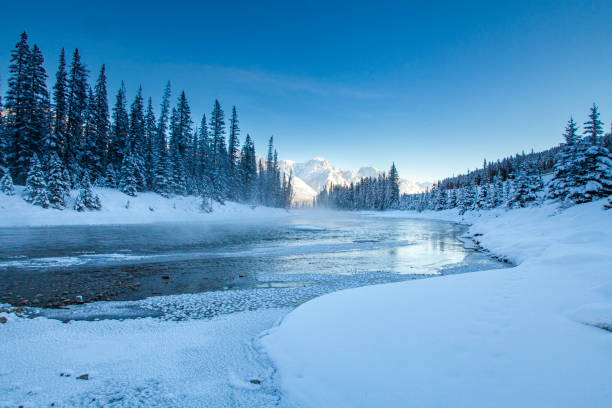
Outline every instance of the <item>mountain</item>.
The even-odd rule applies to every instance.
[[[292,171],[294,176],[294,202],[298,203],[302,202],[311,202],[318,192],[330,184],[339,185],[341,184],[346,185],[352,182],[356,182],[365,177],[377,177],[382,171],[373,167],[362,167],[356,172],[352,170],[339,169],[323,158],[318,157],[303,163],[299,163],[289,160],[284,160],[279,163],[281,170],[288,174]],[[417,183],[404,179],[400,179],[400,193],[419,193],[424,191],[431,184],[427,183]]]

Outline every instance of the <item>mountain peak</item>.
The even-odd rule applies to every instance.
[[[299,163],[289,160],[284,160],[280,162],[281,171],[288,173],[293,172],[294,180],[294,202],[311,202],[317,193],[331,184],[336,185],[346,185],[357,182],[365,177],[377,177],[381,172],[380,170],[370,166],[362,167],[357,171],[340,169],[336,167],[323,157],[316,157],[303,163]],[[400,193],[416,193],[423,192],[424,188],[420,185],[408,180],[400,179]]]

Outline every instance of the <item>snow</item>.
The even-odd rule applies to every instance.
[[[254,345],[243,341],[244,337],[256,337],[259,332],[272,325],[286,313],[287,309],[268,309],[255,312],[243,312],[220,316],[209,320],[171,321],[149,318],[125,320],[77,321],[66,323],[44,318],[22,319],[8,314],[10,320],[1,326],[2,339],[0,350],[3,357],[0,366],[0,407],[29,407],[52,406],[66,407],[83,406],[141,407],[199,406],[236,406],[267,407],[276,405],[278,397],[270,379],[272,373],[269,363],[261,358]],[[88,374],[89,380],[76,379],[83,374]],[[252,379],[261,380],[261,385],[251,384]]]
[[[469,213],[462,217],[455,211],[415,213],[391,212],[384,215],[391,217],[436,218],[471,223],[470,234],[486,249],[509,258],[518,264],[515,268],[494,270],[352,289],[325,295],[303,304],[286,316],[280,325],[270,330],[260,341],[279,370],[278,376],[285,399],[302,407],[441,406],[471,407],[480,406],[512,407],[523,406],[572,407],[580,406],[607,407],[612,397],[612,336],[609,330],[612,325],[612,212],[602,210],[603,200],[561,211],[553,205],[507,211],[501,210]]]
[[[339,185],[347,185],[353,182],[356,182],[365,177],[376,177],[383,172],[373,167],[362,167],[356,172],[352,170],[346,170],[338,168],[322,157],[318,157],[303,163],[299,163],[289,160],[284,160],[280,162],[280,170],[288,174],[293,171],[294,179],[294,203],[311,203],[313,198],[325,187],[330,184]],[[400,194],[414,194],[424,192],[426,188],[430,187],[430,183],[417,183],[404,179],[400,179]]]
[[[115,189],[101,188],[93,188],[94,193],[100,196],[102,204],[102,211],[79,212],[72,209],[79,190],[73,190],[65,210],[47,209],[27,203],[22,199],[23,187],[15,186],[16,195],[12,196],[0,194],[0,227],[19,226],[105,224],[137,224],[159,222],[174,222],[223,221],[276,218],[290,216],[286,210],[263,207],[252,207],[240,204],[228,202],[224,205],[214,204],[212,213],[203,212],[200,208],[200,198],[193,196],[178,196],[167,198],[151,192],[140,193],[135,197],[131,197]]]

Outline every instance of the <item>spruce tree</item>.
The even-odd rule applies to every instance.
[[[252,203],[255,199],[257,186],[257,161],[254,144],[249,134],[247,134],[241,153],[240,168],[241,184],[240,182],[241,190],[241,201]]]
[[[217,201],[222,201],[228,197],[228,161],[225,137],[225,130],[224,113],[218,100],[215,100],[214,106],[210,120],[210,129],[212,140],[213,166],[212,171],[213,193]]]
[[[525,165],[521,165],[518,170],[518,173],[514,180],[514,192],[507,205],[512,208],[517,207],[526,207],[537,200],[537,181],[534,177],[529,175]]]
[[[587,140],[594,144],[597,143],[598,139],[603,135],[603,122],[599,118],[600,115],[597,107],[594,103],[590,109],[589,120],[584,123],[584,134]]]
[[[119,183],[119,189],[124,193],[130,196],[136,196],[137,188],[138,185],[136,164],[134,156],[130,154],[126,154],[123,159]]]
[[[81,188],[77,197],[75,201],[74,209],[78,211],[95,210],[100,210],[102,206],[99,196],[93,193],[92,186],[87,172],[85,170],[81,183]]]
[[[29,77],[31,60],[31,52],[28,42],[28,35],[24,32],[11,54],[9,70],[8,88],[6,98],[6,109],[8,113],[6,125],[9,139],[8,160],[17,184],[23,184],[34,152],[35,140],[29,120],[29,114],[32,110],[34,105],[33,94]]]
[[[230,130],[228,144],[228,161],[230,184],[230,195],[232,199],[237,199],[239,195],[239,186],[240,180],[238,172],[239,172],[240,145],[239,138],[239,124],[236,107],[234,105],[232,111],[232,116],[230,120]]]
[[[102,66],[94,88],[94,99],[91,111],[93,126],[96,132],[93,138],[93,148],[95,156],[98,158],[98,162],[93,164],[92,172],[95,179],[100,177],[104,174],[106,164],[108,159],[107,154],[107,150],[109,142],[110,126],[107,86],[106,70],[105,65]]]
[[[104,184],[106,187],[113,188],[117,188],[118,186],[118,177],[116,172],[112,163],[109,163],[106,169],[105,174],[105,180]]]
[[[50,102],[46,84],[47,76],[44,66],[44,58],[38,46],[34,44],[30,57],[30,62],[28,65],[28,78],[30,82],[29,88],[31,93],[32,105],[27,115],[29,124],[32,134],[32,143],[33,141],[32,151],[41,154],[45,151],[44,145],[48,142],[50,136]]]
[[[157,137],[157,133],[156,120],[153,108],[152,99],[149,97],[145,118],[145,147],[144,160],[146,164],[145,168],[145,172],[147,184],[147,189],[153,189],[153,180],[156,166],[155,165],[157,158],[157,149],[156,145]]]
[[[10,196],[15,195],[15,192],[12,178],[9,172],[8,171],[4,173],[4,175],[0,177],[0,192],[1,192],[6,195]]]
[[[564,132],[565,143],[559,150],[554,168],[554,175],[549,185],[547,198],[552,199],[566,200],[568,196],[580,188],[579,183],[579,177],[582,171],[582,163],[579,159],[579,150],[582,146],[582,142],[580,137],[577,133],[578,129],[574,120],[570,118]]]
[[[65,154],[65,164],[72,170],[79,167],[78,159],[80,151],[80,147],[83,137],[83,132],[88,105],[88,91],[87,79],[88,73],[86,68],[81,61],[79,50],[75,49],[71,63],[68,84],[68,91],[67,140]]]
[[[48,198],[51,208],[64,209],[66,205],[66,200],[69,196],[70,192],[70,185],[64,178],[64,169],[60,159],[56,152],[50,152],[47,175],[47,184]]]
[[[390,192],[390,197],[389,208],[396,208],[399,204],[400,193],[399,176],[398,172],[393,161],[389,174]],[[444,206],[446,205],[444,202]]]
[[[49,203],[47,191],[47,187],[40,162],[36,153],[34,153],[31,159],[31,165],[27,175],[26,184],[24,192],[24,200],[33,204],[45,208],[49,207]]]
[[[121,168],[129,136],[129,119],[126,106],[126,94],[125,85],[122,80],[121,86],[118,91],[116,97],[116,101],[112,111],[113,121],[111,129],[111,140],[108,149],[108,161],[113,164],[116,168]]]
[[[67,114],[68,110],[67,95],[67,78],[65,54],[64,48],[62,49],[60,55],[60,60],[58,70],[56,74],[56,82],[53,88],[54,112],[55,113],[53,131],[47,147],[51,150],[54,150],[59,156],[63,157],[66,144],[67,126]]]

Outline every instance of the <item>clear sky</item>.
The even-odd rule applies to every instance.
[[[83,1],[3,2],[0,29],[0,60],[1,92],[5,92],[10,52],[23,29],[43,51],[51,82],[55,73],[60,49],[64,46],[69,54],[77,46],[95,78],[102,62],[108,65],[111,104],[121,79],[126,81],[130,100],[140,84],[158,107],[166,80],[172,80],[174,95],[185,89],[197,123],[203,112],[209,113],[216,97],[228,113],[237,104],[242,131],[255,137],[258,153],[263,154],[268,136],[274,135],[281,158],[303,161],[319,155],[342,167],[355,169],[368,165],[386,169],[394,160],[402,177],[427,182],[480,166],[484,158],[493,159],[533,148],[539,150],[559,143],[565,122],[572,113],[580,124],[584,121],[591,103],[598,103],[607,128],[612,120],[612,1],[455,1],[351,2],[241,1],[153,2],[120,1],[89,2]]]

